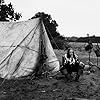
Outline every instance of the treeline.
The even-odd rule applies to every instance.
[[[47,14],[43,12],[39,12],[35,14],[31,19],[38,18],[38,17],[42,19],[40,20],[42,20],[44,25],[49,38],[52,45],[54,49],[61,49],[68,48],[69,45],[68,44],[66,40],[65,41],[65,37],[60,34],[57,30],[58,25],[56,21],[53,19],[52,18],[50,14]]]
[[[71,37],[65,38],[70,42],[86,42],[91,41],[93,43],[98,43],[96,42],[100,43],[100,37],[92,36],[88,37],[78,37],[80,38],[76,37]]]
[[[30,18],[29,19],[29,20],[32,19],[39,17],[41,18],[47,31],[48,36],[54,49],[68,49],[66,48],[70,47],[69,42],[88,42],[89,40],[89,38],[87,37],[79,37],[81,38],[75,37],[65,37],[60,34],[57,30],[58,25],[56,21],[57,20],[52,19],[51,15],[49,14],[47,14],[43,12],[39,12],[37,13]],[[12,21],[16,21],[18,20],[22,17],[21,13],[15,12],[15,11],[12,4],[11,3],[7,4],[6,5],[5,0],[0,0],[0,21],[10,21],[8,22]],[[97,37],[94,36],[90,37],[91,42],[96,43],[96,42],[100,43],[100,37]]]

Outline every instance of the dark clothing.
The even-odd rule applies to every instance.
[[[66,78],[70,80],[70,79],[72,72],[76,72],[77,75],[76,76],[75,80],[78,80],[82,71],[81,67],[79,63],[80,62],[75,61],[75,63],[74,64],[70,64],[70,62],[68,62],[64,64],[63,65],[63,66],[60,70],[60,72],[64,75],[65,75]]]
[[[70,66],[70,63],[66,63],[66,65],[65,63],[61,69],[60,68],[61,71],[65,69],[66,69],[66,70],[68,73],[77,72],[80,66],[79,67],[79,63],[71,64]]]

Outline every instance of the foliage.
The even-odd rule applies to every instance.
[[[69,42],[65,40],[65,37],[64,39],[61,35],[61,37],[58,37],[53,40],[55,41],[51,40],[52,46],[55,48],[53,49],[58,49],[65,50],[69,48],[70,47]]]
[[[50,40],[52,45],[53,45],[53,48],[55,48],[58,49],[56,48],[63,49],[65,37],[61,36],[59,32],[57,30],[58,25],[56,21],[51,18],[51,15],[47,14],[46,14],[43,12],[39,12],[35,14],[36,15],[31,18],[32,19],[40,17],[43,21],[48,34]],[[55,42],[55,43],[54,44],[54,42]]]
[[[86,37],[73,37],[75,36],[71,37],[66,37],[64,38],[70,42],[84,42],[88,43],[90,41],[93,43],[98,43],[96,42],[100,43],[100,37],[93,35],[94,36]]]
[[[73,36],[71,37],[67,37],[66,39],[71,42],[76,42],[78,38]]]
[[[52,20],[51,15],[48,14],[46,14],[44,12],[39,12],[35,14],[35,16],[30,19],[33,19],[33,18],[38,18],[38,17],[41,17],[42,20],[42,19],[48,31],[48,35],[49,35],[50,41],[52,37],[54,38],[60,36],[60,34],[57,32],[57,27],[58,27],[58,25],[55,20]],[[51,36],[50,36],[51,33]],[[51,36],[53,36],[51,37]]]
[[[15,21],[20,19],[20,17],[22,17],[20,13],[15,12],[12,4],[11,3],[7,4],[9,5],[5,4],[4,0],[0,0],[0,21]]]
[[[89,37],[81,37],[77,39],[77,42],[88,42],[89,40],[93,43],[98,43],[96,42],[100,43],[100,37],[90,36],[92,37],[87,38]]]

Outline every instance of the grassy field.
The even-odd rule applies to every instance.
[[[98,70],[94,73],[86,74],[81,75],[79,82],[71,81],[73,82],[69,82],[66,80],[67,79],[62,77],[61,73],[60,73],[56,76],[60,76],[61,77],[60,78],[51,77],[45,78],[47,77],[43,77],[36,79],[31,79],[13,80],[9,80],[11,81],[1,79],[0,82],[0,83],[4,82],[2,83],[4,84],[0,85],[0,100],[100,100],[100,70],[96,69]],[[75,43],[71,43],[71,45],[75,51],[75,52],[79,57],[80,60],[86,64],[87,64],[88,58],[88,54],[84,49],[84,44],[78,43],[80,44]],[[61,64],[62,58],[62,57],[66,52],[67,51],[61,50],[54,50]],[[93,51],[91,54],[91,63],[92,61],[94,65],[95,64],[97,63],[96,59],[97,59],[95,54]],[[100,65],[100,57],[99,59],[99,67]],[[71,99],[73,98],[78,98],[76,99]],[[81,99],[84,98],[86,99]]]
[[[78,56],[79,60],[85,63],[86,65],[87,63],[87,62],[89,59],[89,53],[85,51],[85,47],[86,43],[78,43],[80,42],[76,43],[72,42],[70,44],[72,48],[73,48],[75,52]],[[60,62],[62,61],[62,56],[68,51],[60,50],[55,50],[55,52]],[[97,57],[94,51],[92,50],[91,54],[90,55],[90,60],[93,64],[97,65]],[[98,66],[100,66],[100,57],[98,57]],[[92,45],[97,45],[95,43]]]

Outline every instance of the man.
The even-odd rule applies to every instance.
[[[66,51],[68,52],[64,55],[63,60],[62,64],[63,62],[62,66],[63,64],[63,66],[60,70],[63,75],[65,75],[65,78],[66,76],[68,80],[72,78],[71,77],[72,72],[76,72],[77,76],[75,78],[76,82],[78,80],[81,72],[82,72],[82,67],[81,69],[80,63],[78,59],[78,56],[75,54],[73,49],[71,48],[70,48]]]

